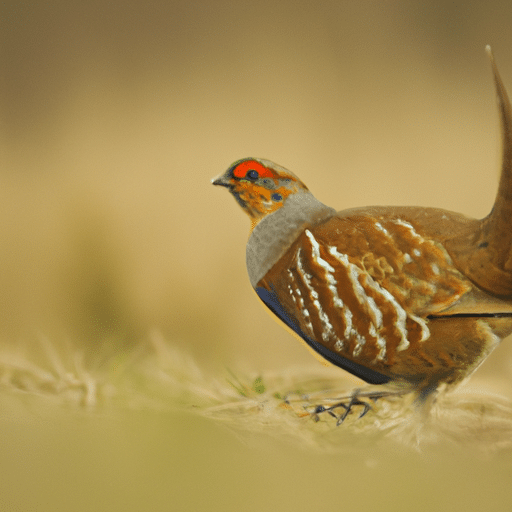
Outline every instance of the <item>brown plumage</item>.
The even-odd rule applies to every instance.
[[[509,101],[491,53],[488,47],[498,99],[503,141],[503,164],[498,192],[492,212],[480,221],[460,214],[434,208],[404,207],[365,207],[338,212],[317,200],[294,174],[267,160],[249,158],[236,162],[212,183],[228,188],[251,219],[253,229],[247,245],[247,264],[252,286],[268,308],[323,358],[372,384],[399,383],[425,397],[442,383],[453,385],[472,372],[512,329],[512,113]]]

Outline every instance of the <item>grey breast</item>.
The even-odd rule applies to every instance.
[[[257,284],[280,258],[297,238],[307,227],[331,217],[336,211],[320,202],[309,192],[301,192],[289,196],[282,207],[266,217],[256,225],[248,241],[246,249],[246,263],[251,285],[255,288]]]

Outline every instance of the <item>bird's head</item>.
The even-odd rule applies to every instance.
[[[213,180],[212,184],[227,187],[242,208],[249,216],[254,226],[267,215],[274,212],[283,206],[290,195],[302,192],[308,192],[308,188],[290,171],[270,161],[257,158],[246,158],[235,162],[226,172]]]

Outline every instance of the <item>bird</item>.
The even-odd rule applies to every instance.
[[[421,403],[441,389],[454,386],[469,376],[512,330],[512,112],[509,100],[490,47],[485,47],[490,59],[498,103],[502,141],[501,175],[493,209],[484,219],[477,219],[438,208],[402,206],[375,206],[354,208],[338,211],[316,199],[305,184],[292,172],[266,159],[249,157],[236,161],[222,174],[211,181],[214,185],[227,188],[250,219],[251,229],[246,248],[246,262],[250,282],[258,297],[277,319],[321,358],[372,385],[394,385],[397,390],[414,392]],[[340,403],[346,410],[343,419],[354,404],[364,404],[354,392],[349,403]],[[319,405],[317,413],[327,409]]]

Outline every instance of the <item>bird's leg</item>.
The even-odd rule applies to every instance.
[[[355,389],[348,399],[343,399],[328,407],[323,405],[319,405],[314,408],[313,417],[315,421],[319,421],[319,413],[326,412],[331,416],[335,418],[337,426],[344,422],[344,421],[354,406],[363,406],[363,409],[359,416],[361,419],[372,407],[366,402],[359,399],[360,393],[360,389]],[[345,409],[341,415],[336,414],[335,410],[339,408]]]
[[[353,406],[358,405],[363,406],[363,409],[358,418],[359,419],[366,415],[371,408],[371,406],[366,402],[359,400],[356,394],[353,394],[350,401],[346,407],[345,412],[341,415],[337,421],[336,425],[339,426],[346,418],[350,412]]]
[[[379,399],[391,396],[401,396],[407,392],[403,390],[384,390],[363,392],[359,389],[356,389],[350,396],[342,398],[332,405],[327,407],[323,405],[319,405],[315,406],[312,413],[310,413],[315,421],[319,421],[319,414],[325,412],[336,419],[336,425],[338,426],[342,424],[355,406],[362,406],[362,412],[359,414],[358,419],[362,418],[369,412],[372,407],[369,402],[375,402]],[[335,410],[339,408],[345,409],[341,414],[336,414]]]

